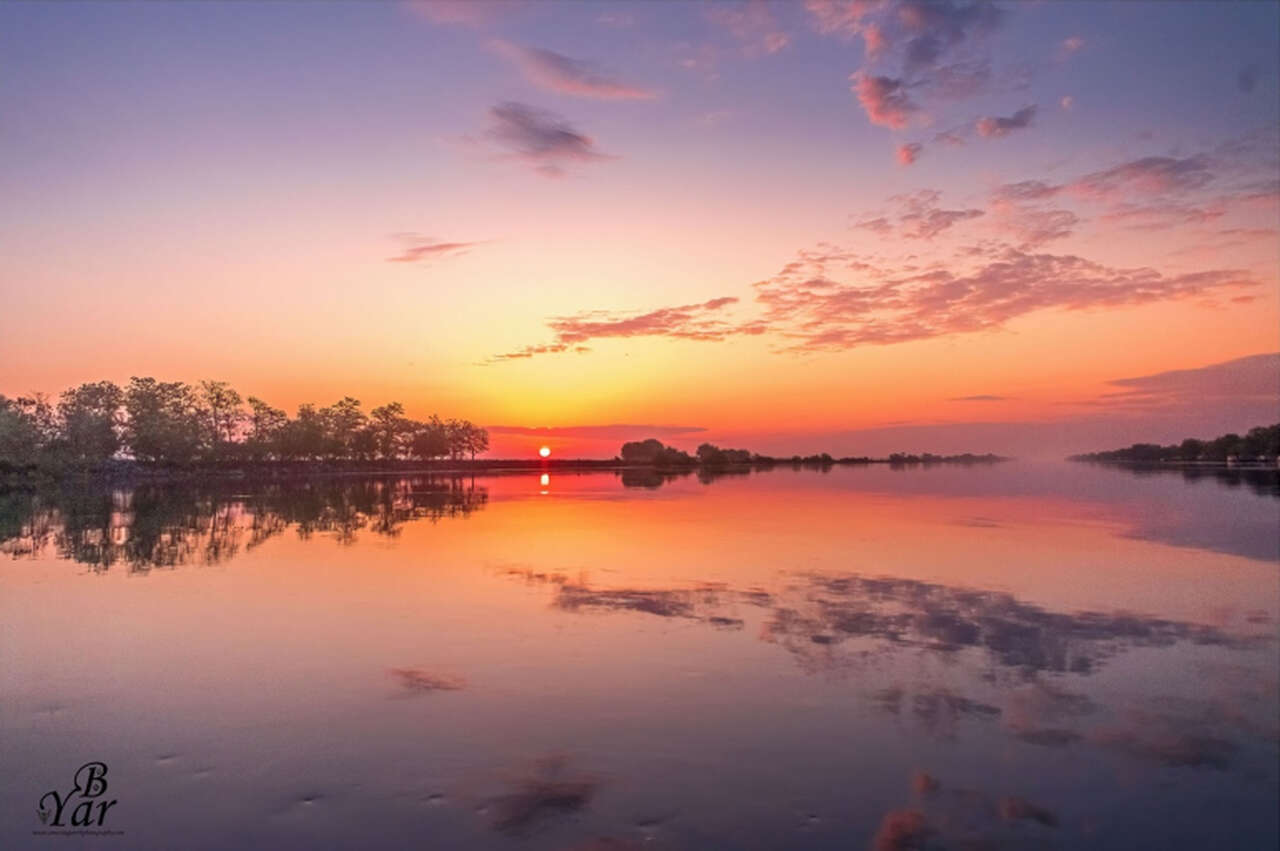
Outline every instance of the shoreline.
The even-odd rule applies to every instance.
[[[351,467],[324,462],[276,463],[248,466],[159,467],[129,462],[116,462],[104,468],[53,472],[40,470],[0,473],[0,488],[88,480],[127,484],[209,480],[262,482],[291,481],[321,478],[429,476],[456,477],[528,473],[647,472],[665,475],[702,473],[727,474],[758,472],[781,468],[822,470],[837,466],[985,466],[1013,459],[994,456],[933,456],[927,459],[851,458],[823,460],[812,458],[768,458],[754,463],[717,466],[630,464],[614,459],[492,459],[425,464],[421,462],[385,463]]]
[[[1157,460],[1143,461],[1120,459],[1103,459],[1075,456],[1065,459],[1071,462],[1140,469],[1183,469],[1280,471],[1280,459],[1274,462],[1262,461],[1225,461]]]

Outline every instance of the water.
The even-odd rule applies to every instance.
[[[112,490],[86,486],[0,497],[0,846],[133,848],[857,849],[864,848],[1259,848],[1276,847],[1280,591],[1276,478],[1148,475],[1091,466],[1012,463],[987,468],[783,470],[710,479],[596,473],[373,481],[336,479],[291,486],[211,485]],[[37,800],[91,760],[105,763],[112,807],[102,825],[124,835],[53,838],[38,834]]]

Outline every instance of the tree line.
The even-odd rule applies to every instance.
[[[1280,424],[1255,427],[1242,436],[1236,433],[1230,433],[1206,440],[1187,438],[1179,443],[1164,446],[1150,443],[1137,443],[1125,448],[1071,456],[1071,460],[1142,463],[1171,462],[1215,462],[1238,461],[1274,462],[1280,454]]]
[[[923,464],[986,464],[1009,460],[1004,457],[992,454],[979,455],[968,453],[953,455],[893,453],[885,459],[876,459],[865,456],[849,456],[836,458],[828,453],[780,458],[758,454],[744,449],[724,449],[709,443],[700,444],[694,456],[677,448],[665,445],[659,440],[651,438],[646,440],[623,443],[618,459],[624,464],[646,466],[662,469],[699,468],[705,470],[718,470],[747,467],[766,468],[785,463],[798,466],[830,468],[834,465],[851,465],[885,463],[895,466]]]
[[[360,401],[348,396],[326,407],[303,403],[293,417],[255,397],[244,398],[225,381],[202,381],[195,385],[135,377],[123,388],[109,381],[82,384],[61,394],[55,404],[42,394],[12,399],[0,394],[0,471],[94,469],[124,458],[147,464],[179,467],[272,462],[361,461],[462,459],[488,450],[488,432],[468,421],[431,416],[427,421],[409,419],[400,403],[392,402],[363,412]]]

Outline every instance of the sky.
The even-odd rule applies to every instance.
[[[492,455],[524,457],[546,443],[557,457],[612,457],[621,441],[652,436],[689,450],[705,440],[770,453],[880,454],[899,450],[1047,455],[1242,430],[1280,418],[1280,3],[926,3],[889,0],[699,3],[421,1],[397,3],[7,3],[0,9],[0,392],[11,396],[103,379],[222,380],[285,409],[355,395],[367,408],[399,399],[410,416],[463,416],[491,429]]]

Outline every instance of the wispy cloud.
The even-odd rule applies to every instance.
[[[765,0],[748,0],[748,2],[735,2],[710,6],[706,12],[708,20],[724,28],[740,43],[745,54],[749,56],[769,55],[777,53],[786,48],[791,42],[790,36],[778,23]]]
[[[794,351],[837,350],[872,344],[888,344],[999,328],[1018,318],[1043,309],[1077,310],[1137,305],[1214,294],[1232,294],[1258,285],[1247,272],[1225,269],[1168,275],[1150,267],[1116,268],[1068,254],[1033,253],[1006,246],[970,253],[979,261],[970,267],[962,255],[922,268],[906,262],[896,269],[879,267],[844,253],[811,254],[805,262],[789,264],[780,274],[754,285],[769,326],[795,342],[789,348]],[[856,266],[858,283],[836,281],[832,266],[843,267]]]
[[[555,317],[547,321],[547,326],[554,334],[554,340],[550,343],[525,347],[492,357],[494,361],[528,358],[535,355],[563,352],[584,347],[586,343],[599,339],[643,337],[657,337],[701,341],[722,341],[731,336],[761,334],[767,329],[759,322],[735,323],[720,318],[722,310],[740,301],[735,297],[721,297],[704,302],[664,308],[642,313],[621,313],[609,311],[590,311],[570,316]]]
[[[973,395],[956,397],[951,397],[946,401],[957,402],[990,402],[1007,401],[1013,398],[1001,395],[981,394]]]
[[[889,198],[891,209],[878,217],[858,222],[853,226],[883,234],[896,233],[903,238],[930,240],[959,223],[983,216],[985,211],[976,208],[962,209],[943,209],[938,205],[942,194],[936,190],[929,189]]]
[[[411,233],[405,233],[395,235],[405,245],[400,254],[388,258],[388,262],[413,263],[459,255],[467,252],[481,242],[457,242],[441,241]]]
[[[998,202],[992,205],[993,219],[1001,232],[1014,239],[1020,248],[1029,249],[1071,236],[1081,220],[1073,211],[1063,209],[1041,208]]]
[[[1126,162],[1114,167],[1086,175],[1065,187],[1074,193],[1090,197],[1108,198],[1127,193],[1150,195],[1156,195],[1201,188],[1214,179],[1208,155],[1198,154],[1189,157],[1149,156]]]
[[[905,143],[897,146],[895,153],[896,158],[899,163],[904,166],[913,165],[923,152],[923,145],[919,143]]]
[[[579,132],[558,115],[517,102],[504,102],[490,109],[491,124],[487,132],[489,138],[540,173],[553,178],[565,175],[565,165],[611,159],[612,157],[599,151],[593,139]]]
[[[622,82],[599,71],[587,63],[543,48],[521,46],[504,40],[494,40],[491,44],[494,50],[515,63],[529,81],[543,89],[572,96],[610,100],[651,100],[657,97],[656,91]]]
[[[861,34],[865,28],[864,19],[880,4],[872,0],[806,0],[805,7],[812,17],[815,29],[822,34],[851,38]]]
[[[1191,369],[1174,370],[1134,377],[1110,380],[1108,384],[1122,389],[1102,397],[1107,403],[1148,408],[1166,407],[1201,406],[1208,400],[1227,400],[1269,403],[1276,413],[1280,415],[1280,396],[1276,393],[1280,384],[1280,352],[1254,355]]]
[[[975,125],[976,133],[985,138],[997,138],[1005,136],[1014,131],[1030,127],[1038,110],[1034,104],[1018,110],[1012,115],[1007,117],[991,116],[980,118]]]

